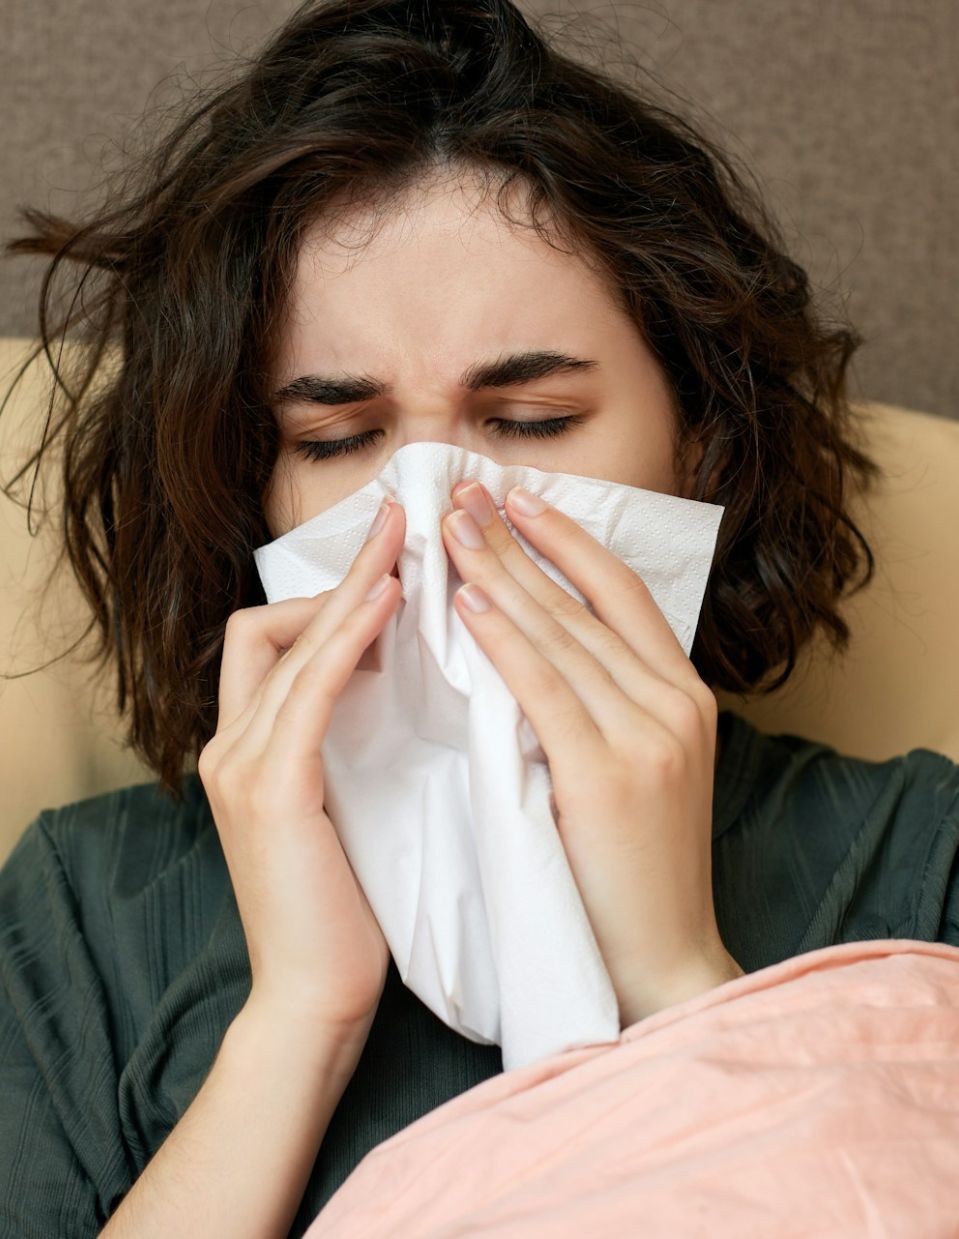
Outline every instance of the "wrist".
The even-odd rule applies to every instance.
[[[312,1064],[337,1074],[351,1075],[364,1049],[373,1018],[357,1023],[343,1024],[318,1016],[305,1008],[275,1004],[252,992],[237,1013],[228,1031],[231,1043],[242,1048],[236,1052],[248,1055],[265,1063],[272,1059],[282,1062],[296,1062],[301,1065]]]
[[[673,971],[667,981],[661,984],[652,984],[645,978],[629,988],[624,1000],[620,1000],[621,1027],[625,1028],[659,1011],[678,1004],[736,978],[745,975],[745,971],[722,946],[714,952],[695,958],[684,967]]]

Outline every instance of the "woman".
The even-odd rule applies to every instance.
[[[730,978],[830,942],[889,935],[958,942],[959,767],[926,749],[874,764],[794,736],[765,737],[715,704],[714,690],[767,691],[784,683],[817,626],[842,650],[849,637],[836,603],[871,551],[847,513],[850,479],[868,483],[879,471],[854,441],[844,375],[858,337],[814,311],[806,277],[725,157],[682,121],[548,46],[507,0],[303,4],[235,80],[211,92],[83,225],[26,209],[30,232],[7,251],[52,255],[51,274],[71,260],[84,279],[64,322],[48,329],[45,284],[39,325],[46,342],[73,324],[89,347],[67,379],[65,551],[92,608],[104,660],[114,657],[131,742],[159,779],[39,814],[0,874],[5,992],[0,1019],[4,1235],[299,1235],[367,1150],[429,1110],[503,1069],[499,1048],[474,1044],[445,1027],[404,987],[323,806],[322,739],[338,692],[401,600],[394,572],[405,520],[395,503],[336,591],[265,606],[251,551],[366,484],[404,442],[439,438],[509,463],[608,479],[726,506],[691,659],[620,563],[559,512],[511,517],[596,604],[596,621],[560,603],[497,516],[483,528],[482,493],[450,495],[450,513],[475,512],[472,546],[443,521],[444,547],[487,611],[455,606],[525,709],[550,761],[559,828],[628,1023]]]

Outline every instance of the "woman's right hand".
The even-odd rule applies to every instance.
[[[384,526],[363,547],[339,587],[321,594],[237,610],[227,620],[220,674],[218,728],[200,753],[197,770],[210,804],[235,893],[251,962],[252,998],[260,997],[267,1005],[347,1030],[371,1023],[385,983],[389,959],[388,946],[324,807],[324,769],[321,750],[335,703],[364,652],[394,612],[402,593],[397,579],[390,575],[384,592],[367,602],[367,592],[395,563],[406,534],[403,507],[391,501]]]

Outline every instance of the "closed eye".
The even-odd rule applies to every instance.
[[[489,419],[494,428],[494,433],[501,437],[524,438],[546,438],[560,435],[573,425],[581,423],[586,420],[583,414],[574,414],[563,417],[546,419],[532,422],[515,421],[497,418]],[[323,441],[302,441],[295,443],[295,449],[311,460],[322,460],[345,455],[361,450],[375,442],[384,432],[377,427],[346,438]]]

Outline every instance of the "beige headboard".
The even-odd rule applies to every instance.
[[[767,700],[743,701],[720,694],[720,707],[734,709],[767,733],[789,731],[827,742],[853,755],[881,759],[923,745],[959,760],[959,655],[956,632],[959,595],[959,423],[887,406],[866,406],[871,450],[888,472],[887,482],[858,513],[878,558],[877,577],[865,591],[845,602],[845,612],[854,634],[848,655],[841,662],[823,658],[824,643],[810,649],[791,683]],[[120,726],[111,713],[112,683],[94,693],[86,681],[89,671],[70,657],[34,675],[0,683],[3,809],[0,819],[0,861],[37,811],[154,776],[120,746]],[[0,495],[0,647],[4,652],[3,673],[20,672],[52,658],[78,637],[87,621],[75,586],[68,577],[41,613],[46,624],[39,634],[32,626],[37,611],[31,597],[55,548],[56,514],[35,540],[27,535],[25,511]],[[0,456],[5,483],[26,459],[25,447],[34,448],[43,422],[50,370],[40,361],[21,384],[0,420]],[[32,341],[0,338],[0,391],[7,391],[16,362],[26,356]]]

